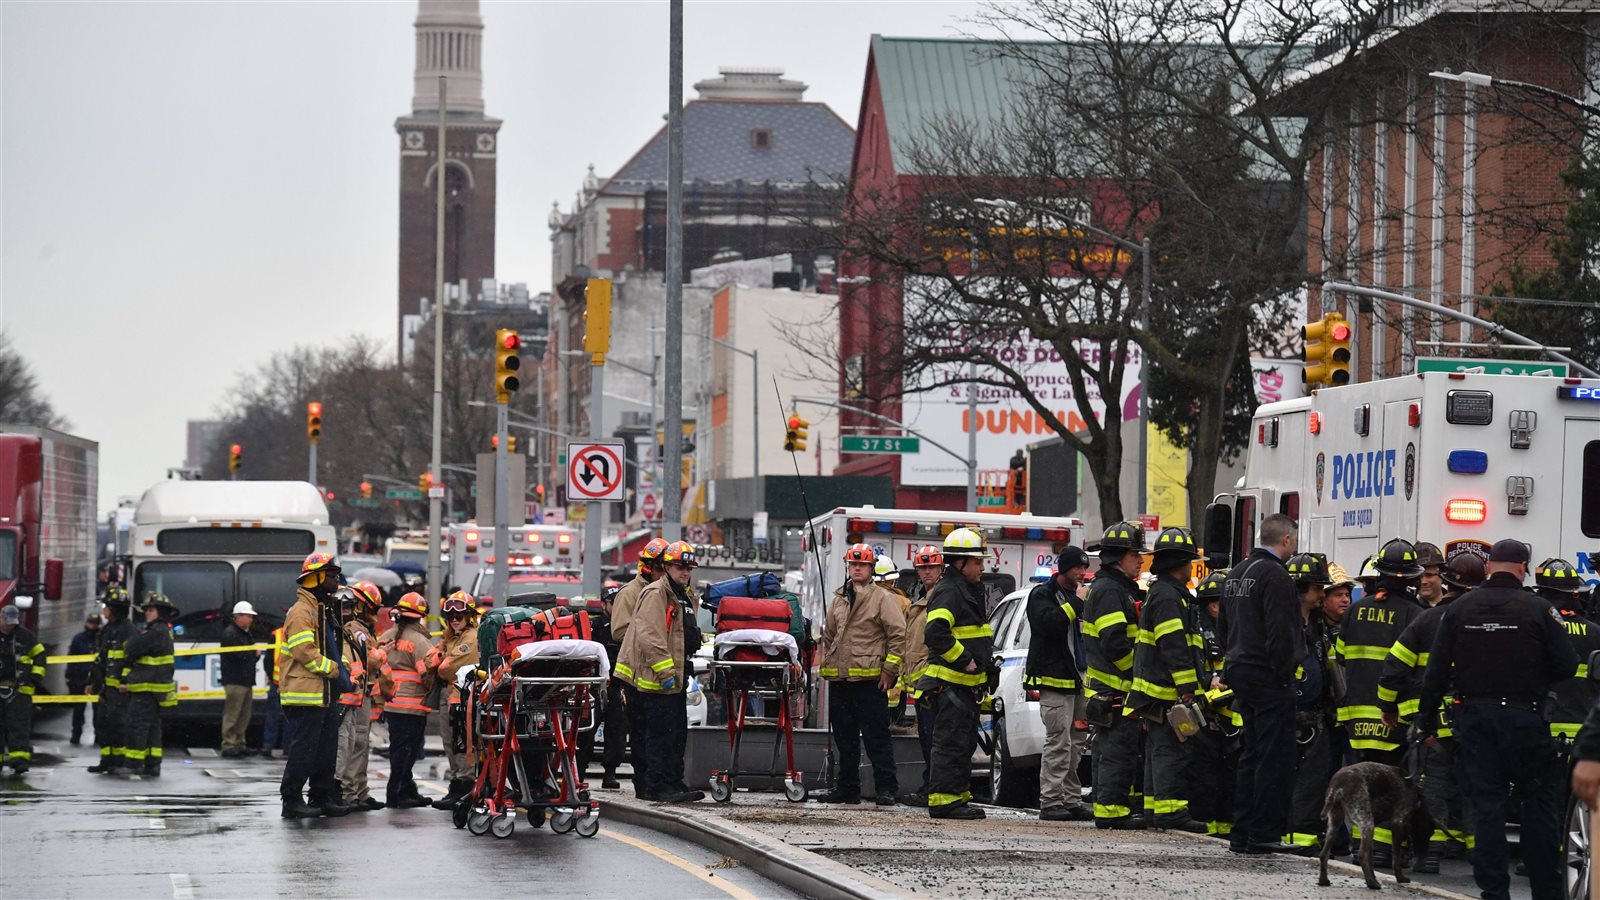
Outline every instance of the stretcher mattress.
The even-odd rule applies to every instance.
[[[600,642],[572,639],[557,639],[529,642],[517,647],[513,665],[540,660],[581,660],[592,659],[599,663],[599,673],[610,674],[610,660],[605,647]],[[519,671],[519,674],[526,675],[526,671]]]
[[[764,654],[775,661],[786,654],[789,662],[797,663],[799,659],[799,649],[794,637],[786,632],[763,629],[741,629],[717,634],[714,639],[714,652],[717,658],[724,658],[736,650],[749,650],[751,645],[757,645]]]

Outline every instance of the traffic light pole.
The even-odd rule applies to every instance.
[[[669,480],[663,472],[662,524],[664,537],[671,542],[682,538],[682,488],[680,477],[682,457],[683,325],[683,131],[682,108],[683,56],[683,0],[669,0],[669,67],[666,271],[664,398],[664,470],[674,472]]]
[[[493,524],[495,547],[493,575],[493,595],[498,605],[505,606],[508,599],[509,502],[508,467],[508,395],[501,394],[496,406],[496,424],[494,520]]]
[[[598,597],[602,589],[601,565],[602,519],[609,504],[591,501],[586,504],[584,532],[585,536],[582,558],[582,588],[586,597]],[[596,365],[591,361],[590,418],[590,438],[597,440],[602,439],[603,419],[603,406],[604,364]],[[569,469],[572,462],[569,458]]]
[[[314,487],[318,485],[317,478],[317,443],[313,440],[309,445],[309,475],[308,480]]]
[[[440,75],[438,83],[437,167],[435,172],[436,202],[435,292],[433,310],[435,317],[432,426],[431,485],[442,486],[442,346],[444,334],[444,280],[446,148],[447,129],[446,120],[447,78]],[[436,613],[441,599],[441,576],[440,555],[442,543],[442,500],[430,490],[429,506],[428,553],[426,572],[426,598],[431,613]],[[496,555],[503,558],[504,552]]]

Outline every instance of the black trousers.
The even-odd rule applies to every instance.
[[[163,753],[161,711],[160,703],[165,694],[151,692],[131,691],[127,693],[124,711],[125,733],[124,764],[136,771],[159,772]]]
[[[1333,727],[1320,720],[1313,726],[1302,727],[1297,733],[1297,763],[1293,795],[1292,817],[1286,841],[1304,846],[1314,846],[1322,829],[1322,813],[1327,787],[1331,778],[1329,763],[1332,756],[1331,732]]]
[[[1156,824],[1161,826],[1179,823],[1191,819],[1190,804],[1193,789],[1191,760],[1193,739],[1181,742],[1169,724],[1151,722],[1147,734],[1145,788],[1148,799],[1147,806],[1153,810]]]
[[[11,687],[9,696],[0,706],[0,747],[4,747],[3,763],[26,766],[31,765],[32,755],[31,737],[33,704],[31,695],[23,695],[16,687]]]
[[[830,728],[836,748],[835,791],[860,793],[860,750],[864,742],[874,773],[874,794],[894,796],[899,791],[890,730],[886,693],[878,688],[875,681],[832,681],[828,683]],[[972,732],[975,739],[976,723]]]
[[[114,687],[102,689],[98,695],[96,705],[95,738],[100,750],[101,765],[121,766],[126,762],[125,749],[127,695]]]
[[[1237,698],[1235,708],[1243,718],[1243,739],[1235,791],[1235,817],[1231,838],[1236,843],[1254,842],[1267,843],[1280,841],[1288,829],[1294,785],[1296,753],[1295,734],[1295,692],[1291,684],[1275,683],[1268,671],[1236,666],[1228,675],[1228,683]]]
[[[1190,816],[1206,823],[1210,834],[1225,835],[1232,830],[1233,798],[1237,776],[1238,749],[1236,740],[1225,735],[1219,729],[1208,727],[1190,739],[1191,751],[1189,770],[1191,774],[1190,801]]]
[[[285,803],[299,803],[309,783],[308,801],[315,805],[338,800],[340,795],[336,777],[338,737],[343,708],[339,703],[326,706],[283,706],[283,712],[286,720],[294,723],[293,735],[280,785],[280,796]]]
[[[646,724],[646,711],[641,692],[631,686],[624,686],[624,693],[628,726],[629,745],[633,770],[633,785],[636,796],[642,798],[647,794],[649,760],[648,743],[649,736]]]
[[[931,705],[920,698],[914,705],[919,742],[925,766],[921,785],[917,792],[925,798],[930,789],[932,751],[934,728],[934,713]]]
[[[1141,722],[1136,718],[1122,715],[1118,708],[1110,726],[1095,726],[1092,757],[1094,813],[1096,821],[1120,819],[1137,814],[1143,811],[1131,805],[1142,765],[1144,734]]]
[[[425,736],[428,716],[392,713],[386,715],[390,737],[390,757],[391,768],[386,790],[386,799],[391,805],[400,798],[418,793],[413,774],[413,768],[420,754]],[[293,730],[294,745],[298,745],[301,728],[297,722]],[[291,709],[285,706],[285,714]],[[291,760],[294,751],[291,746]]]
[[[1520,853],[1527,866],[1534,900],[1553,900],[1566,896],[1559,835],[1561,813],[1556,804],[1565,768],[1541,714],[1531,709],[1517,709],[1491,704],[1466,702],[1457,707],[1455,736],[1458,743],[1457,776],[1471,806],[1476,848],[1471,855],[1475,881],[1485,899],[1502,900],[1509,897],[1508,854],[1505,833],[1507,799],[1520,806]],[[1512,783],[1518,786],[1514,795],[1510,790]]]
[[[602,752],[602,763],[607,777],[613,777],[627,750],[629,731],[629,721],[621,687],[614,682],[607,686],[601,720],[604,729],[605,743]],[[593,755],[595,733],[592,731],[580,738],[577,760],[580,774],[586,772]]]
[[[931,701],[934,716],[929,785],[927,796],[930,813],[938,808],[964,804],[970,802],[971,760],[977,745],[977,730],[979,723],[978,699],[975,687],[944,683],[930,694],[924,694],[924,701]]]
[[[78,703],[72,704],[71,727],[71,740],[76,741],[81,739],[86,717],[87,708],[91,704]],[[84,681],[75,680],[68,682],[68,694],[79,695],[84,693],[86,686]],[[98,709],[94,718],[97,727],[99,719]]]
[[[644,799],[654,799],[683,790],[684,761],[682,752],[679,748],[679,732],[686,729],[685,697],[682,693],[661,694],[637,690],[631,700],[637,702],[643,728],[632,733],[643,736],[642,749],[645,760]],[[636,784],[640,781],[636,770]]]
[[[1457,741],[1452,737],[1440,737],[1431,748],[1424,745],[1420,748],[1423,754],[1421,790],[1426,807],[1435,824],[1435,830],[1430,837],[1430,842],[1442,842],[1454,840],[1464,844],[1471,833],[1471,817],[1467,802],[1456,775]],[[1565,810],[1565,802],[1560,802],[1557,809]]]

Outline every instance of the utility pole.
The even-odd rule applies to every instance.
[[[669,18],[669,90],[668,113],[669,156],[667,221],[665,382],[664,469],[673,473],[670,478],[663,473],[663,533],[667,540],[674,541],[682,538],[682,487],[679,474],[682,468],[682,442],[683,362],[682,358],[683,274],[683,126],[682,122],[683,42],[683,0],[671,0]]]
[[[1143,513],[1148,505],[1149,433],[1149,400],[1151,361],[1148,353],[1141,347],[1139,419],[1140,424],[1139,447],[1138,496],[1136,502],[1135,514]],[[1142,264],[1140,320],[1146,335],[1150,334],[1151,263],[1151,251],[1150,238],[1144,235],[1140,247]]]
[[[975,361],[969,361],[968,372],[968,389],[967,422],[968,443],[966,464],[967,476],[966,508],[970,512],[977,512],[977,437],[979,428],[977,398],[976,365]]]
[[[430,613],[436,613],[442,589],[440,559],[442,540],[442,495],[436,495],[434,488],[442,488],[442,346],[444,334],[444,280],[446,145],[447,77],[440,75],[438,87],[437,165],[435,170],[436,200],[435,293],[433,307],[435,321],[434,338],[433,409],[429,502],[428,558],[426,572],[426,590]]]
[[[603,411],[605,358],[609,349],[612,284],[608,279],[593,278],[588,281],[585,293],[585,324],[584,349],[590,354],[591,376],[590,403],[590,437],[597,442],[604,438]],[[601,561],[602,524],[609,507],[609,503],[590,501],[587,505],[585,520],[585,540],[582,557],[582,572],[584,596],[598,597],[602,588]]]

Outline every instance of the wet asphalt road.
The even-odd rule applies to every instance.
[[[650,831],[603,820],[596,838],[554,834],[521,821],[511,838],[475,837],[453,827],[448,813],[431,809],[381,811],[336,819],[282,820],[276,789],[283,762],[264,759],[221,760],[209,749],[168,748],[160,780],[98,776],[85,771],[97,756],[92,746],[72,747],[63,739],[41,734],[36,744],[37,766],[24,776],[0,778],[0,893],[9,898],[69,898],[350,897],[419,898],[558,896],[593,897],[781,897],[794,895],[742,867],[723,868],[720,857],[694,845]],[[442,795],[445,786],[419,777],[424,794]],[[373,776],[387,775],[387,759],[372,758]],[[375,795],[382,796],[382,777],[373,777]],[[437,758],[419,763],[420,774]]]

